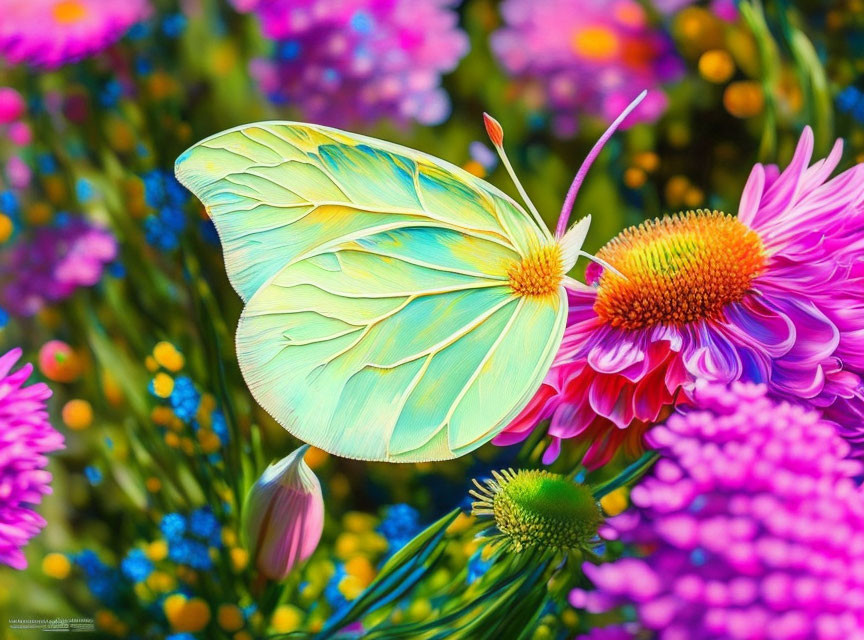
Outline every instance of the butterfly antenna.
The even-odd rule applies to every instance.
[[[484,112],[483,116],[484,122],[488,137],[493,144],[504,166],[514,183],[521,197],[528,207],[532,215],[540,228],[548,233],[546,225],[515,173],[503,147],[503,129],[501,125],[495,118]]]
[[[581,165],[567,193],[556,227],[555,235],[558,239],[564,235],[578,192],[593,162],[611,137],[624,120],[644,99],[647,95],[646,89],[630,103],[609,127],[595,144]]]

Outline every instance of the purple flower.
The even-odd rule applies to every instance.
[[[22,354],[21,349],[16,348],[0,357],[0,562],[16,569],[24,569],[28,565],[21,548],[46,525],[45,520],[29,507],[41,503],[42,495],[50,493],[51,474],[45,470],[47,459],[44,454],[64,448],[64,437],[49,425],[45,401],[52,393],[45,383],[23,386],[32,371],[32,364],[27,364],[11,374],[12,367]]]
[[[643,8],[634,0],[506,0],[501,7],[506,26],[492,35],[492,48],[501,63],[520,83],[521,94],[529,106],[552,112],[554,128],[559,135],[572,135],[577,130],[579,113],[598,116],[611,123],[638,92],[678,78],[683,73],[683,64],[674,52],[671,40],[651,25]],[[666,98],[661,91],[653,91],[628,120],[629,124],[654,120],[665,110]]]
[[[650,442],[663,455],[650,475],[630,494],[636,509],[609,520],[601,535],[636,545],[649,554],[643,558],[625,558],[598,567],[587,563],[583,568],[598,590],[594,592],[573,591],[571,599],[595,611],[623,603],[634,604],[641,626],[657,631],[660,640],[690,639],[851,640],[864,638],[864,495],[852,477],[861,473],[861,463],[846,458],[850,447],[816,411],[784,402],[779,404],[767,398],[765,386],[736,383],[730,388],[699,382],[694,395],[699,408],[673,417],[647,434]]]
[[[90,224],[78,217],[61,226],[37,229],[30,237],[22,237],[0,260],[0,277],[9,281],[0,291],[0,305],[17,315],[32,316],[47,304],[60,301],[72,295],[77,288],[93,286],[100,280],[106,265],[116,257],[117,245],[114,236],[107,230]]]
[[[458,15],[451,9],[457,0],[234,0],[235,7],[243,11],[254,11],[260,19],[265,35],[276,41],[271,58],[253,61],[251,70],[263,90],[273,101],[297,107],[305,119],[319,123],[338,125],[373,122],[383,117],[401,122],[415,120],[424,124],[435,124],[445,119],[449,112],[449,98],[440,86],[441,75],[453,69],[468,50],[468,38],[458,27]]]

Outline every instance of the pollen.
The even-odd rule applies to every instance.
[[[600,278],[594,309],[600,318],[613,326],[631,330],[659,325],[684,325],[703,319],[716,319],[726,306],[742,299],[750,291],[752,280],[762,272],[766,259],[762,243],[758,235],[735,217],[718,211],[697,210],[653,220],[624,230],[596,254],[617,269],[624,277],[606,269]]]
[[[560,285],[564,275],[564,269],[561,248],[557,244],[544,247],[532,253],[520,262],[514,262],[507,271],[510,287],[517,295],[528,296],[545,296],[555,293]]]

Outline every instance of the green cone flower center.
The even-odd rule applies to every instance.
[[[485,487],[475,482],[480,491],[470,492],[478,500],[473,503],[472,514],[493,517],[498,529],[517,551],[527,548],[540,548],[558,550],[577,549],[589,546],[591,540],[596,534],[601,521],[600,510],[588,486],[575,483],[563,476],[540,470],[505,470],[498,473],[493,472],[494,480],[487,480]]]

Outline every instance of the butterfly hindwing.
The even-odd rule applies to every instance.
[[[295,435],[332,453],[354,458],[399,461],[445,459],[464,454],[495,436],[519,411],[539,385],[560,341],[566,315],[566,297],[536,298],[517,296],[509,286],[507,269],[550,239],[517,204],[495,188],[448,163],[403,147],[323,127],[291,123],[261,123],[223,132],[194,146],[177,160],[177,178],[203,201],[219,232],[229,278],[246,303],[237,331],[238,360],[251,391],[262,406]]]

